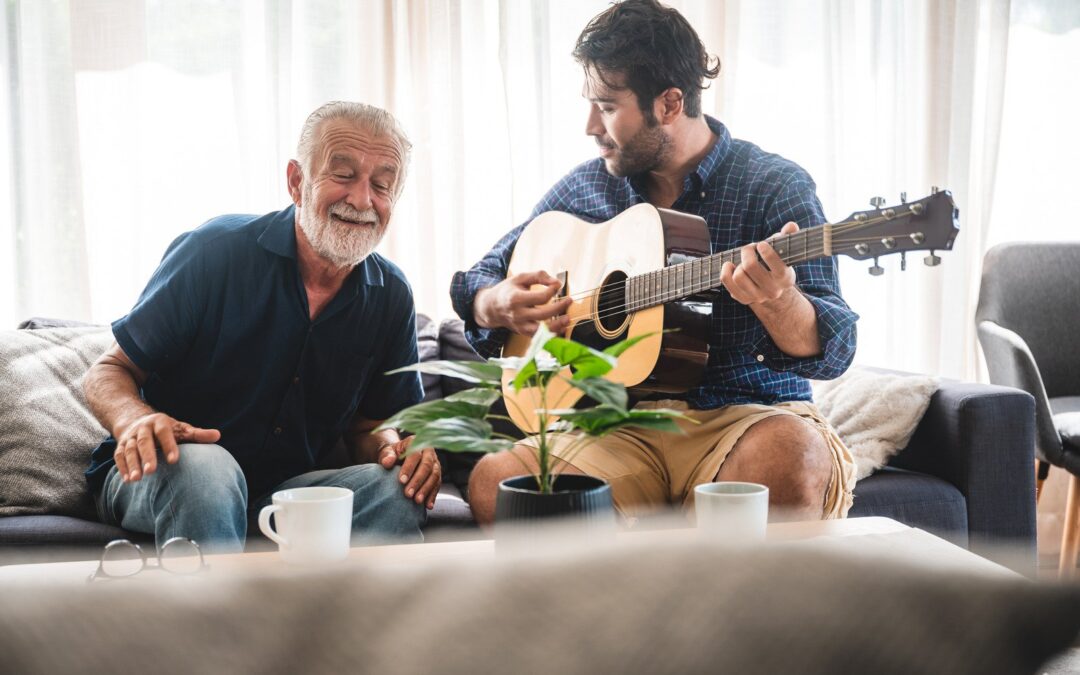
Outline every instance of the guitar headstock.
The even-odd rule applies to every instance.
[[[876,263],[878,257],[916,250],[930,251],[923,261],[929,266],[939,265],[940,259],[934,252],[940,250],[950,250],[959,231],[958,220],[959,213],[949,191],[933,188],[931,195],[909,203],[902,194],[901,204],[886,207],[881,197],[870,200],[875,209],[852,213],[848,218],[832,225],[831,250],[833,255],[843,254],[858,260],[875,259],[870,273],[877,276],[885,271]]]

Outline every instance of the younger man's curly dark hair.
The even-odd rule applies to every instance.
[[[699,37],[686,19],[677,11],[654,0],[622,0],[592,19],[579,36],[572,55],[585,68],[592,66],[605,86],[615,89],[628,88],[637,96],[639,106],[650,123],[656,124],[651,102],[664,90],[675,86],[683,92],[684,112],[691,118],[701,115],[701,92],[705,87],[704,80],[715,78],[720,70],[719,60],[707,53]],[[617,74],[625,75],[625,85],[621,87],[610,79]]]

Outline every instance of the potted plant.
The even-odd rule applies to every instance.
[[[539,471],[534,473],[522,462],[529,474],[505,480],[499,486],[496,519],[524,519],[566,514],[613,513],[608,483],[595,477],[559,473],[552,461],[551,440],[552,433],[580,431],[562,457],[569,461],[584,446],[620,428],[642,427],[679,432],[675,419],[688,419],[678,411],[667,409],[638,410],[630,408],[626,387],[603,377],[615,367],[618,356],[652,334],[643,335],[613,344],[602,352],[554,334],[542,324],[522,357],[491,358],[485,361],[425,361],[390,372],[416,371],[462,379],[476,386],[440,399],[413,405],[385,421],[379,428],[396,428],[415,435],[409,452],[432,446],[451,452],[494,452],[511,449],[520,440],[493,430],[490,419],[515,420],[491,413],[491,407],[502,395],[503,387],[536,387],[539,404],[534,412],[536,424],[530,443],[534,451]],[[562,408],[558,400],[548,401],[549,385],[558,378],[596,403],[592,407]],[[523,433],[530,431],[515,423]]]

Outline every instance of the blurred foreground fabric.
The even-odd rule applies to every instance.
[[[674,542],[664,548],[619,542],[564,550],[552,541],[539,540],[528,559],[498,551],[493,558],[447,563],[357,564],[312,571],[279,569],[261,576],[213,574],[175,580],[159,572],[124,581],[0,587],[0,671],[24,673],[90,672],[217,673],[476,673],[480,672],[627,673],[1030,673],[1052,656],[1073,644],[1080,629],[1080,586],[1041,585],[1010,574],[970,574],[901,566],[885,557],[859,556],[858,560],[790,546],[730,551],[702,541]]]

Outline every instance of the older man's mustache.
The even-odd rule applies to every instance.
[[[362,211],[354,208],[342,201],[331,206],[329,210],[329,214],[341,220],[354,224],[368,223],[373,224],[377,227],[381,226],[381,220],[378,214],[373,208],[369,208]]]

